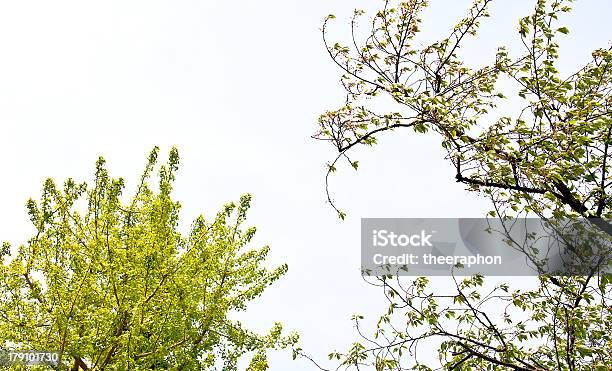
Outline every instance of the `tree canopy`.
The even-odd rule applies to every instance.
[[[571,13],[571,0],[536,0],[533,12],[520,19],[517,36],[523,49],[516,54],[501,45],[488,64],[475,68],[468,65],[458,52],[468,39],[476,37],[482,21],[488,17],[492,0],[476,0],[445,38],[420,47],[417,41],[426,0],[384,1],[381,10],[372,15],[364,38],[357,26],[366,13],[356,9],[351,24],[349,45],[329,41],[328,28],[335,15],[327,16],[322,30],[327,53],[342,72],[341,83],[347,95],[345,104],[320,116],[314,138],[331,143],[338,153],[328,165],[326,184],[329,201],[343,220],[346,214],[333,202],[328,179],[344,159],[356,170],[359,163],[351,158],[351,150],[359,146],[373,146],[381,134],[407,128],[421,134],[432,132],[438,133],[455,181],[465,184],[468,190],[481,193],[492,201],[491,217],[535,215],[546,219],[577,218],[591,222],[607,239],[608,252],[612,251],[611,208],[612,102],[612,46],[593,50],[591,59],[573,73],[563,76],[560,71],[559,38],[570,30],[558,22]],[[563,277],[540,275],[537,287],[529,290],[512,289],[510,284],[487,285],[482,275],[453,280],[447,291],[434,290],[426,277],[411,279],[391,275],[365,278],[367,282],[381,288],[390,306],[380,318],[373,335],[365,334],[360,314],[353,318],[360,339],[348,350],[328,355],[339,363],[336,369],[414,370],[608,370],[612,361],[612,316],[610,275],[600,274],[597,265],[586,274]],[[512,116],[494,117],[496,107],[511,99],[521,107]],[[439,360],[438,365],[419,361],[436,348]],[[395,108],[381,113],[377,110],[380,100],[392,101]],[[506,96],[503,92],[516,91],[516,96]]]
[[[187,234],[179,232],[179,203],[172,199],[172,189],[179,163],[178,150],[172,149],[167,162],[156,171],[159,151],[156,147],[150,155],[134,196],[124,196],[124,179],[110,177],[102,157],[96,162],[94,182],[81,184],[69,178],[61,188],[51,179],[45,181],[40,201],[28,201],[27,208],[36,233],[28,242],[15,249],[5,243],[2,252],[3,263],[0,267],[0,333],[3,348],[52,350],[60,352],[60,368],[73,370],[128,369],[212,369],[235,370],[241,356],[251,354],[249,370],[267,370],[266,350],[287,344],[291,339],[281,336],[281,325],[277,324],[265,335],[256,334],[231,317],[233,312],[245,310],[248,303],[262,294],[267,287],[287,272],[286,264],[270,270],[265,261],[269,248],[253,249],[248,246],[256,228],[244,226],[251,199],[250,195],[241,196],[239,203],[228,203],[214,216],[196,218]]]

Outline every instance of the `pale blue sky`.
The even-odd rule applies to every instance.
[[[257,245],[271,244],[271,261],[289,263],[289,274],[265,294],[245,316],[253,328],[265,329],[278,319],[302,334],[304,348],[320,360],[335,348],[342,349],[356,338],[349,318],[354,312],[367,313],[373,321],[384,305],[382,294],[365,286],[359,275],[359,225],[361,217],[479,217],[488,209],[486,201],[464,191],[463,186],[454,182],[452,168],[444,161],[438,138],[399,132],[381,138],[378,148],[358,153],[360,173],[345,168],[333,181],[336,199],[348,213],[348,219],[341,223],[325,201],[323,184],[324,164],[333,154],[330,147],[311,140],[318,114],[341,103],[344,95],[337,81],[339,74],[322,47],[319,29],[324,16],[333,12],[339,17],[331,31],[343,36],[353,7],[376,8],[380,1],[246,1],[155,1],[34,1],[0,1],[0,158],[3,176],[0,185],[0,240],[23,243],[31,232],[24,206],[26,199],[39,194],[44,177],[89,179],[96,157],[103,153],[113,174],[133,180],[142,168],[147,152],[156,144],[166,151],[175,144],[183,159],[175,196],[183,203],[184,225],[201,212],[212,214],[224,203],[248,191],[254,195],[254,205],[249,221],[258,227]],[[612,37],[609,26],[612,2],[608,0],[584,0],[576,2],[576,11],[567,23],[572,31],[561,48],[568,72],[588,59],[591,49],[607,45]],[[483,26],[482,37],[465,47],[464,53],[474,64],[490,59],[498,44],[516,45],[516,21],[531,8],[533,1],[497,0]],[[446,34],[455,19],[464,14],[468,1],[433,0],[423,25],[425,39]],[[274,354],[271,370],[312,370],[304,361],[291,362],[289,353]]]

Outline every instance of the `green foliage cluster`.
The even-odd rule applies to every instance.
[[[172,191],[179,160],[176,148],[171,151],[167,163],[159,167],[157,179],[154,174],[158,160],[158,148],[151,153],[135,194],[129,198],[124,196],[124,179],[110,177],[102,157],[96,162],[94,183],[78,183],[69,178],[61,188],[51,180],[46,181],[39,202],[30,200],[27,205],[36,234],[13,253],[10,246],[4,243],[2,253],[4,264],[0,265],[0,336],[4,347],[11,349],[57,350],[61,355],[61,369],[83,370],[172,369],[180,370],[213,369],[235,370],[242,355],[253,354],[248,370],[267,370],[266,350],[284,346],[296,338],[281,336],[281,325],[277,324],[265,335],[256,334],[231,318],[232,313],[245,310],[248,303],[262,294],[265,289],[287,272],[286,264],[270,270],[265,265],[268,247],[257,249],[247,248],[256,229],[243,227],[251,201],[251,195],[243,195],[238,203],[230,203],[210,219],[201,216],[196,219],[186,236],[179,231],[179,203],[172,199]]]
[[[320,116],[316,139],[332,142],[339,154],[329,166],[329,173],[336,171],[338,160],[347,159],[353,168],[358,169],[358,162],[349,159],[349,153],[354,147],[375,145],[377,135],[402,128],[410,128],[419,133],[434,131],[441,136],[441,144],[454,168],[456,181],[464,183],[472,190],[481,190],[512,209],[558,216],[571,215],[598,218],[612,218],[610,205],[612,126],[611,108],[612,102],[612,49],[604,48],[595,50],[590,61],[570,76],[560,76],[558,36],[570,32],[566,27],[557,25],[560,15],[570,12],[570,0],[538,0],[532,14],[520,19],[519,36],[524,49],[519,56],[512,57],[506,48],[500,47],[489,65],[478,68],[468,67],[459,53],[461,45],[476,35],[482,20],[489,16],[490,0],[476,0],[465,17],[452,28],[448,37],[419,48],[414,41],[420,30],[421,15],[428,1],[412,0],[396,3],[386,0],[384,8],[372,17],[370,35],[361,43],[356,25],[365,12],[357,10],[351,23],[353,47],[328,42],[327,29],[332,16],[327,18],[323,28],[323,37],[330,57],[343,71],[341,82],[347,93],[347,103]],[[501,117],[492,121],[491,114],[499,103],[508,99],[500,90],[499,81],[502,77],[515,83],[522,106],[514,117]],[[370,107],[377,104],[373,97],[390,97],[397,108],[395,112],[378,113]],[[340,217],[345,213],[337,209]]]

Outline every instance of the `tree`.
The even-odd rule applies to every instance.
[[[61,369],[76,370],[127,369],[214,369],[235,370],[240,356],[253,354],[248,370],[267,370],[266,350],[285,345],[291,339],[281,336],[281,325],[277,324],[265,335],[256,334],[230,318],[230,313],[245,310],[247,303],[261,295],[263,290],[287,272],[286,264],[269,271],[264,265],[269,248],[246,249],[255,232],[255,228],[245,228],[244,223],[251,200],[251,195],[241,196],[239,204],[229,203],[212,218],[197,217],[186,236],[178,230],[180,204],[172,199],[172,191],[179,160],[177,149],[172,149],[167,164],[159,167],[157,183],[153,183],[158,156],[157,147],[151,153],[135,194],[129,199],[124,196],[124,179],[109,176],[103,157],[96,162],[94,183],[78,183],[69,178],[61,189],[50,179],[45,182],[40,202],[29,200],[26,206],[37,233],[15,251],[5,242],[2,253],[4,264],[0,265],[0,337],[5,348],[59,351]]]
[[[511,216],[534,215],[550,219],[575,218],[589,221],[611,241],[612,229],[608,221],[612,216],[611,188],[612,124],[612,47],[594,50],[590,61],[573,74],[563,77],[559,71],[558,37],[569,33],[568,28],[558,24],[560,16],[571,12],[571,0],[536,0],[533,13],[519,20],[519,34],[524,50],[514,58],[506,48],[500,47],[490,64],[474,69],[465,63],[459,54],[460,47],[471,37],[476,37],[481,21],[487,17],[492,0],[475,0],[467,14],[451,30],[449,36],[422,48],[415,45],[426,0],[385,1],[383,8],[372,17],[371,27],[362,42],[357,29],[358,21],[366,13],[357,9],[351,22],[351,46],[328,42],[328,24],[335,16],[328,16],[323,27],[323,38],[328,54],[343,72],[341,82],[347,93],[346,103],[338,109],[326,112],[319,119],[319,129],[314,138],[330,142],[339,153],[329,165],[326,182],[329,201],[343,220],[346,214],[335,205],[329,190],[329,176],[336,171],[339,160],[346,160],[357,170],[358,163],[349,157],[352,148],[375,145],[377,135],[401,129],[411,129],[418,133],[434,132],[438,134],[457,181],[491,199],[493,207],[489,216],[504,218]],[[600,274],[595,266],[588,274],[570,277],[540,276],[538,288],[526,292],[512,291],[506,283],[483,293],[483,277],[477,276],[454,282],[454,289],[446,293],[432,292],[425,277],[409,282],[391,276],[377,277],[371,283],[382,288],[389,303],[389,310],[380,320],[374,337],[362,335],[359,315],[354,320],[362,339],[347,352],[330,354],[345,367],[363,368],[367,364],[378,370],[431,369],[406,356],[414,355],[419,343],[436,344],[443,369],[552,370],[607,370],[612,361],[610,275]],[[510,100],[522,106],[513,117],[490,118],[499,103]],[[390,98],[397,108],[396,112],[378,113],[374,108],[379,100]],[[507,97],[499,91],[503,79],[505,91],[513,91],[506,83],[513,83],[517,96]]]

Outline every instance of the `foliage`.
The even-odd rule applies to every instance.
[[[612,47],[594,50],[590,61],[573,74],[561,76],[558,37],[569,33],[568,28],[558,24],[560,16],[571,12],[571,0],[536,0],[533,12],[519,21],[518,35],[524,48],[516,58],[501,46],[490,63],[478,68],[469,67],[459,55],[460,47],[470,38],[476,37],[482,20],[488,17],[492,0],[475,0],[468,12],[451,30],[449,36],[423,47],[418,47],[416,41],[427,0],[385,1],[383,9],[373,15],[368,33],[363,42],[359,38],[358,21],[366,13],[357,9],[351,22],[351,46],[329,42],[328,29],[333,15],[328,16],[323,27],[323,39],[329,56],[343,72],[341,82],[347,94],[346,104],[319,117],[319,129],[314,138],[330,142],[338,152],[328,169],[326,184],[329,201],[342,219],[346,216],[334,203],[329,190],[329,178],[344,158],[356,170],[359,164],[348,156],[353,148],[375,145],[381,133],[407,128],[419,133],[435,132],[439,135],[448,160],[453,167],[455,180],[490,198],[494,207],[489,216],[504,218],[526,214],[556,219],[569,217],[586,219],[612,237],[612,228],[605,220],[612,217],[611,199],[612,113]],[[408,283],[390,276],[378,277],[372,283],[382,288],[389,302],[389,310],[380,320],[374,337],[364,336],[360,329],[360,315],[354,318],[362,340],[345,353],[331,353],[330,358],[341,361],[338,368],[364,369],[367,365],[377,370],[431,369],[413,360],[419,343],[437,347],[443,369],[514,370],[607,370],[612,361],[610,276],[598,276],[594,269],[586,276],[563,277],[541,276],[537,289],[512,292],[506,284],[482,294],[483,277],[475,276],[456,284],[452,293],[432,292],[425,277]],[[491,118],[497,106],[512,99],[522,105],[513,117]],[[377,113],[372,107],[384,99],[391,100],[396,108],[393,112]],[[514,84],[513,89],[504,84],[504,91],[517,90],[517,97],[506,97],[501,91],[501,80]]]
[[[431,370],[439,368],[421,360],[433,359],[431,350],[436,349],[443,370],[608,370],[612,356],[612,336],[609,330],[612,326],[609,277],[557,277],[553,285],[550,277],[540,276],[538,288],[526,290],[511,290],[507,283],[491,288],[485,287],[484,278],[478,275],[458,281],[454,279],[452,288],[443,292],[431,288],[427,278],[421,277],[408,282],[399,277],[374,277],[369,283],[382,288],[389,304],[387,312],[378,319],[376,330],[372,336],[366,336],[361,327],[363,316],[354,316],[355,325],[361,339],[345,352],[332,352],[329,357],[340,361],[338,368],[388,370]]]
[[[241,196],[239,204],[229,203],[210,220],[201,215],[193,223],[187,236],[179,232],[179,204],[171,196],[179,159],[176,149],[172,149],[167,164],[160,166],[157,184],[153,183],[158,156],[158,147],[150,155],[134,196],[128,199],[123,196],[124,179],[110,177],[102,157],[96,162],[94,183],[78,183],[69,178],[61,189],[50,179],[45,182],[40,202],[28,201],[27,208],[37,234],[11,254],[11,247],[4,243],[4,264],[0,265],[0,316],[0,332],[4,347],[15,349],[55,350],[61,353],[62,368],[90,370],[107,369],[236,369],[238,359],[245,354],[254,354],[249,370],[267,370],[266,349],[284,346],[293,339],[281,336],[281,324],[276,324],[267,335],[257,335],[229,317],[233,312],[245,310],[247,303],[261,295],[264,290],[287,271],[286,264],[271,270],[264,267],[269,248],[245,249],[255,233],[255,228],[245,228],[244,223],[251,201],[251,195]]]
[[[612,214],[609,191],[611,187],[609,154],[612,143],[612,126],[610,113],[612,81],[612,49],[599,49],[593,52],[593,59],[577,72],[563,78],[557,69],[559,58],[557,36],[568,32],[567,27],[555,27],[559,15],[570,11],[569,0],[538,1],[533,14],[521,19],[519,34],[526,53],[512,60],[505,48],[500,48],[491,64],[476,69],[468,67],[458,55],[459,46],[469,37],[475,36],[482,19],[489,16],[488,8],[492,0],[476,0],[466,16],[454,27],[448,37],[420,49],[414,46],[414,39],[419,31],[420,15],[427,2],[422,0],[411,0],[392,7],[389,1],[385,1],[385,8],[373,17],[371,34],[362,46],[357,39],[356,24],[363,11],[356,11],[352,23],[354,49],[327,41],[328,16],[323,29],[325,44],[332,60],[343,69],[342,83],[347,92],[347,103],[336,110],[326,112],[319,119],[320,128],[314,138],[332,142],[339,154],[329,166],[330,173],[335,171],[339,159],[348,157],[348,152],[357,145],[374,145],[378,134],[400,128],[412,128],[415,132],[424,133],[432,130],[440,134],[447,157],[455,169],[455,179],[468,185],[471,190],[483,190],[515,207],[526,206],[528,211],[610,218]],[[496,87],[501,75],[516,82],[523,105],[515,117],[502,117],[488,125],[490,111],[506,98]],[[393,99],[399,111],[379,114],[367,107],[367,98],[384,95]],[[351,161],[352,167],[357,168],[357,162]]]

